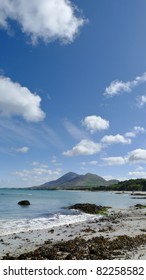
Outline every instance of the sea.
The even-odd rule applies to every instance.
[[[115,208],[126,208],[134,205],[138,203],[145,204],[146,200],[142,199],[132,199],[132,196],[129,194],[119,194],[111,192],[97,192],[81,191],[77,191],[41,190],[19,189],[12,189],[8,188],[2,189],[1,187],[0,192],[0,236],[32,230],[51,228],[57,226],[79,222],[95,218],[95,216],[83,213],[77,210],[71,210],[67,209],[67,207],[76,203],[93,203],[104,206],[109,206]],[[17,203],[22,200],[29,200],[30,204],[29,206],[21,206]]]

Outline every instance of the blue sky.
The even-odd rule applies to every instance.
[[[40,184],[57,178],[70,171],[82,174],[89,172],[97,174],[107,179],[116,178],[120,180],[135,178],[146,178],[146,35],[145,31],[146,21],[146,0],[128,0],[104,0],[80,1],[74,0],[70,1],[62,0],[6,0],[0,2],[0,138],[0,187],[26,187]]]

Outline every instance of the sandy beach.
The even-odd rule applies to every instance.
[[[45,251],[50,250],[53,248],[57,248],[58,244],[62,244],[62,246],[66,247],[66,252],[61,255],[61,252],[57,252],[56,258],[64,259],[68,254],[67,250],[68,242],[72,242],[73,245],[78,239],[78,248],[80,248],[80,241],[86,243],[86,246],[97,243],[103,240],[107,242],[107,247],[111,247],[115,243],[108,243],[111,242],[120,242],[113,256],[114,248],[110,254],[110,250],[107,255],[107,259],[113,258],[118,259],[146,259],[146,208],[139,209],[135,207],[131,207],[127,209],[108,209],[108,215],[100,217],[96,216],[88,221],[81,223],[70,224],[59,227],[50,228],[43,230],[37,230],[8,235],[0,237],[0,259],[17,259],[21,255],[20,259],[47,259],[47,256],[44,257],[42,252],[40,255],[40,249]],[[84,258],[86,259],[90,258],[89,253],[84,254]],[[33,254],[36,250],[38,257],[34,257]],[[124,239],[123,235],[130,239]],[[73,257],[79,259],[79,254],[78,257]],[[98,254],[100,249],[98,247]],[[92,258],[96,258],[96,255]],[[125,244],[124,242],[129,242]],[[106,260],[106,253],[105,258]]]

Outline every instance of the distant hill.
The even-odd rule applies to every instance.
[[[140,179],[131,179],[119,182],[118,183],[118,184],[110,186],[108,188],[113,190],[124,191],[146,191],[146,179],[142,178],[138,178]]]
[[[84,175],[80,175],[73,172],[69,172],[56,180],[45,183],[39,186],[33,187],[31,188],[36,189],[52,189],[63,190],[68,189],[66,190],[73,189],[90,189],[102,186],[107,187],[111,185],[119,183],[118,182],[118,180],[110,180],[108,181],[101,177],[95,174],[88,173]]]

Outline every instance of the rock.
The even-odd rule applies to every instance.
[[[109,207],[105,207],[100,205],[99,206],[95,204],[84,203],[82,204],[78,203],[76,204],[75,204],[71,206],[68,207],[68,209],[74,209],[79,210],[86,213],[91,214],[104,214],[104,212],[106,212]]]
[[[137,204],[135,205],[133,206],[135,207],[142,207],[142,204]]]
[[[146,208],[146,205],[138,204],[134,205],[135,208],[140,208],[138,209]]]
[[[23,201],[19,201],[18,204],[22,206],[26,206],[30,205],[30,202],[27,200],[21,200]]]

